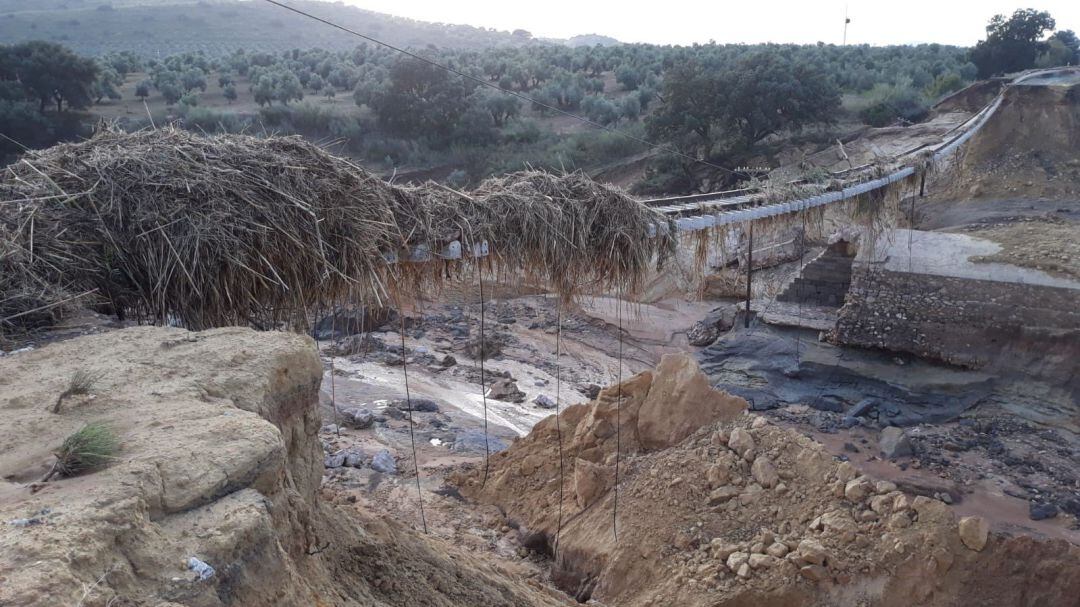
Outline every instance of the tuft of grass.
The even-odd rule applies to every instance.
[[[57,459],[52,468],[41,482],[46,482],[54,476],[69,477],[102,467],[112,460],[119,447],[117,436],[109,426],[101,423],[90,423],[66,438],[58,450],[54,454]]]
[[[59,413],[63,400],[71,396],[80,395],[89,393],[100,378],[102,373],[93,373],[84,369],[78,369],[69,380],[67,388],[58,396],[57,400],[52,409],[52,413]]]

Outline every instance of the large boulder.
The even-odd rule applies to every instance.
[[[732,328],[737,312],[737,306],[727,306],[712,310],[705,318],[691,326],[686,333],[690,345],[701,347],[711,345],[723,333]]]
[[[526,398],[526,394],[519,389],[516,383],[510,379],[499,379],[490,385],[487,396],[494,399],[515,403],[520,403],[524,402]]]
[[[989,525],[986,520],[978,516],[968,516],[960,519],[958,526],[958,530],[961,540],[966,547],[974,551],[982,551],[988,541]]]
[[[665,355],[654,372],[651,387],[638,413],[637,431],[640,443],[646,449],[661,449],[675,445],[702,426],[719,421],[730,421],[747,411],[747,403],[743,399],[715,389],[690,355],[680,353]]]
[[[365,429],[369,428],[374,424],[375,418],[373,413],[368,408],[348,408],[340,411],[340,420],[343,425],[356,429]]]
[[[912,455],[914,451],[911,441],[906,432],[901,428],[893,426],[889,426],[882,430],[879,438],[879,448],[883,456],[889,459],[895,459]]]

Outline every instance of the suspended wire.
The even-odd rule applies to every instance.
[[[623,289],[620,283],[618,291],[618,297],[616,301],[617,309],[618,337],[617,395],[616,408],[616,439],[614,495],[612,520],[614,540],[618,541],[617,519],[618,511],[618,497],[621,444],[621,414],[622,392],[623,344],[623,320],[622,316],[623,294]]]
[[[400,324],[400,333],[402,353],[402,367],[404,378],[404,384],[408,414],[409,433],[413,460],[415,471],[415,477],[421,521],[424,533],[428,532],[425,515],[420,480],[420,470],[418,461],[413,423],[413,407],[411,403],[405,346],[405,323],[403,310],[399,302],[398,309]]]
[[[334,415],[335,434],[339,439],[341,435],[341,426],[340,413],[336,397],[336,385],[335,358],[334,349],[332,346],[330,357],[330,371],[331,399]],[[331,328],[332,340],[336,340],[338,336],[337,330],[338,308],[336,305],[332,315]]]
[[[797,306],[797,312],[800,326],[796,332],[795,337],[796,344],[795,353],[796,370],[798,370],[801,362],[801,335],[803,318],[802,315],[802,305],[805,288],[800,285],[800,288],[796,290]],[[800,213],[802,225],[802,232],[798,244],[800,251],[799,265],[795,275],[795,280],[798,281],[805,268],[804,263],[807,237],[806,232],[806,220],[805,213]]]
[[[559,495],[557,528],[553,546],[553,559],[557,557],[559,540],[563,523],[564,474],[563,463],[563,450],[561,424],[559,419],[561,391],[561,347],[563,299],[560,295],[556,295],[557,303],[556,359],[556,380],[555,419],[558,448],[559,468]]]
[[[316,342],[317,350],[319,346],[318,325],[321,321],[320,317],[322,316],[322,308],[321,303],[316,307],[316,310],[313,321],[312,330],[312,339]]]
[[[664,151],[679,157],[711,167],[733,175],[739,172],[681,152],[671,146],[658,144],[599,123],[582,116],[545,103],[522,93],[505,88],[447,65],[437,62],[405,49],[393,45],[275,0],[263,0],[269,3],[379,45],[487,87],[518,98],[543,108],[574,119],[597,129],[617,135],[644,145],[650,148]]]
[[[486,350],[485,331],[485,303],[482,271],[478,266],[477,270],[479,290],[480,306],[479,334],[480,342],[480,358],[479,363],[481,390],[483,406],[484,439],[485,447],[484,473],[481,486],[482,490],[488,480],[490,452],[488,432],[488,409],[486,396],[485,365]]]

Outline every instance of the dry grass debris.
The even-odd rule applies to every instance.
[[[101,373],[93,373],[83,369],[79,369],[72,375],[66,388],[58,397],[52,409],[52,413],[59,413],[63,401],[70,396],[88,394],[101,377]]]
[[[468,251],[485,240],[491,248],[487,269],[541,280],[566,298],[587,290],[618,286],[630,292],[640,286],[649,264],[673,248],[671,237],[650,238],[650,226],[667,220],[619,191],[594,183],[582,174],[553,175],[532,170],[486,181],[473,193],[460,193],[436,184],[398,188],[298,137],[205,136],[169,128],[128,133],[103,130],[88,141],[31,152],[5,170],[0,181],[0,333],[47,325],[70,293],[124,317],[150,322],[180,324],[195,329],[227,325],[252,325],[265,328],[304,323],[309,310],[343,301],[366,301],[382,305],[416,289],[437,286],[453,274],[439,264],[391,264],[386,256],[420,248],[437,253],[455,239]]]

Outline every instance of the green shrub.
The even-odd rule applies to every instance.
[[[48,474],[43,478],[43,482],[58,474],[62,477],[70,477],[102,467],[114,459],[119,446],[117,438],[112,429],[102,423],[91,423],[66,438],[60,447],[54,454],[57,460]]]
[[[882,127],[893,123],[899,119],[914,123],[925,119],[929,112],[929,106],[924,96],[907,83],[899,83],[894,85],[878,84],[865,95],[865,104],[859,112],[859,117],[864,123],[877,127]]]

